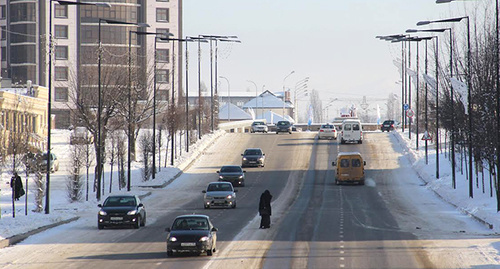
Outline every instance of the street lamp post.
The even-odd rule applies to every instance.
[[[309,79],[309,77],[307,77],[297,82],[295,86],[294,93],[294,103],[295,109],[294,118],[295,122],[298,122],[298,113],[297,94],[298,94],[302,91],[307,94],[307,83]]]
[[[53,45],[52,36],[52,16],[53,2],[57,2],[61,5],[90,5],[100,7],[112,7],[109,3],[98,2],[94,3],[74,2],[70,1],[58,0],[48,0],[49,8],[49,43],[48,54],[49,58],[48,63],[48,93],[47,116],[47,159],[50,158],[51,152],[51,118],[52,80],[52,49]],[[49,214],[50,212],[50,160],[48,159],[47,164],[46,171],[46,184],[45,207],[45,214]]]
[[[225,79],[228,85],[228,122],[230,122],[230,110],[231,106],[230,93],[230,85],[229,80],[225,77],[223,76],[219,76],[220,78]]]
[[[455,190],[456,186],[456,176],[455,169],[456,165],[455,156],[455,128],[454,115],[452,112],[451,119],[451,137],[450,141],[451,145],[451,149],[452,171],[452,186]],[[405,32],[411,33],[420,32],[440,32],[449,31],[450,45],[450,78],[454,77],[453,76],[453,33],[451,28],[443,28],[439,29],[422,29],[424,30],[409,29]],[[452,110],[454,109],[454,91],[453,86],[450,82],[450,98]],[[417,141],[418,144],[418,138]]]
[[[188,83],[189,79],[188,73],[189,75],[188,68],[189,70],[188,63],[188,44],[186,41],[185,58],[185,71],[186,81],[185,79],[186,87],[186,95],[185,99],[186,105],[185,103],[186,115],[186,152],[189,152],[189,81]],[[184,39],[189,40],[201,42],[207,42],[209,41],[203,39],[203,38],[187,36]]]
[[[210,41],[210,69],[211,91],[211,130],[213,133],[214,129],[214,93],[213,84],[214,86],[213,79],[213,61],[212,63],[213,56],[212,41],[215,41],[215,49],[216,47],[215,56],[215,94],[217,94],[217,56],[218,52],[217,47],[217,41],[226,42],[234,42],[241,43],[241,41],[240,40],[236,40],[237,36],[232,36],[212,35],[200,35],[199,37]]]
[[[258,88],[256,83],[250,80],[248,80],[246,81],[252,83],[255,87],[256,91],[255,102],[256,100],[255,109],[255,119],[257,119],[257,110],[258,106],[257,108],[258,92]]]
[[[133,130],[131,125],[132,117],[131,94],[131,34],[134,33],[137,35],[164,35],[163,33],[134,31],[130,30],[129,33],[129,81],[128,104],[129,113],[128,115],[129,119],[128,126],[129,130],[128,143],[128,169],[127,174],[128,178],[127,191],[130,191],[131,177],[131,138]],[[156,48],[157,44],[157,37],[155,37],[154,50],[154,75],[153,82],[154,86],[153,95],[153,172],[152,177],[155,178],[156,167],[155,164],[155,154],[156,150],[155,145],[155,132],[156,102],[155,98],[156,94],[156,80],[157,50]]]
[[[288,75],[284,77],[283,82],[283,120],[285,120],[285,111],[286,97],[285,82],[288,77],[295,73],[295,71],[291,71]]]
[[[173,41],[172,44],[172,87],[171,85],[172,90],[172,94],[171,96],[172,100],[171,105],[171,109],[175,109],[175,81],[174,77],[175,71],[175,55],[174,50],[175,46]],[[196,41],[200,42],[200,40],[189,39],[175,38],[164,37],[160,37],[161,40],[175,41],[180,42],[192,42]],[[174,149],[175,143],[174,139],[176,134],[172,134],[171,145],[171,165],[174,165]],[[156,84],[155,87],[156,89]]]
[[[466,19],[467,27],[467,73],[468,95],[468,120],[469,124],[468,141],[469,168],[468,170],[469,175],[469,197],[473,199],[473,176],[472,167],[473,169],[472,160],[472,124],[472,93],[471,70],[471,60],[470,37],[470,27],[469,16],[463,16],[454,18],[437,20],[431,21],[421,21],[417,23],[418,26],[431,24],[432,23],[445,23],[449,22],[453,23],[463,21],[461,20]],[[437,2],[447,2],[442,0],[440,1],[438,0]],[[498,67],[497,72],[498,74]],[[498,45],[497,48],[498,51]]]
[[[140,27],[149,27],[149,25],[144,23],[136,23],[120,21],[107,19],[99,18],[98,27],[98,44],[99,48],[98,53],[98,115],[97,119],[98,123],[98,128],[97,132],[98,136],[97,156],[97,188],[96,197],[99,202],[101,197],[100,186],[101,188],[102,169],[103,164],[101,148],[102,148],[101,133],[101,117],[102,109],[101,76],[101,62],[102,54],[101,31],[101,22],[105,22],[109,24],[128,25],[132,25]]]

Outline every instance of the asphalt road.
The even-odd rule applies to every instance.
[[[218,268],[460,268],[473,258],[488,258],[486,253],[491,242],[482,240],[482,235],[467,234],[468,221],[456,215],[453,208],[447,209],[437,200],[430,201],[425,213],[411,205],[419,201],[419,190],[424,191],[413,178],[400,176],[413,173],[410,165],[401,165],[402,152],[392,144],[394,137],[387,133],[367,133],[363,144],[340,145],[336,140],[316,140],[314,132],[286,134],[229,134],[220,138],[200,159],[165,189],[153,190],[153,195],[144,200],[148,213],[148,224],[142,229],[107,229],[99,231],[96,227],[96,210],[85,215],[79,221],[33,236],[17,246],[0,250],[0,268]],[[166,257],[164,228],[170,225],[176,216],[190,213],[208,214],[218,229],[218,250],[212,257],[192,255]],[[246,168],[246,187],[238,188],[236,209],[203,209],[201,192],[209,182],[218,180],[216,172],[222,165],[240,164],[241,152],[250,147],[261,147],[266,154],[266,166],[262,168]],[[360,151],[367,162],[365,186],[334,184],[334,171],[331,163],[339,151]],[[271,229],[258,229],[257,207],[260,195],[267,188],[273,195],[273,212]],[[426,241],[419,240],[416,235],[430,239]]]
[[[147,226],[138,230],[130,229],[107,229],[99,231],[96,227],[96,211],[83,216],[81,220],[32,237],[23,243],[8,249],[2,250],[0,264],[1,268],[137,268],[202,268],[210,258],[204,254],[200,256],[192,255],[184,255],[167,259],[165,251],[165,227],[169,226],[177,215],[197,213],[209,215],[215,226],[219,229],[217,248],[222,249],[256,216],[261,193],[267,188],[277,198],[282,192],[292,171],[299,169],[306,171],[311,148],[314,142],[313,136],[299,133],[278,135],[270,134],[230,134],[219,139],[200,159],[164,190],[153,190],[154,194],[143,201],[147,209]],[[202,192],[207,184],[218,179],[216,172],[222,165],[233,164],[241,164],[241,154],[246,148],[261,147],[266,155],[266,164],[264,168],[246,168],[246,187],[237,188],[237,209],[203,209]]]

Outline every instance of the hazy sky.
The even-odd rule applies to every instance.
[[[184,35],[208,34],[219,35],[237,35],[243,43],[239,44],[219,43],[218,74],[229,78],[232,91],[255,91],[255,86],[247,81],[252,79],[259,87],[259,93],[264,85],[266,90],[281,91],[283,87],[283,79],[292,71],[296,72],[285,80],[286,88],[293,88],[299,80],[309,77],[308,88],[317,90],[325,103],[332,98],[338,98],[347,103],[366,95],[369,104],[374,98],[386,99],[390,92],[400,94],[402,87],[395,82],[401,79],[399,73],[392,61],[401,54],[400,43],[394,44],[376,39],[375,36],[401,33],[410,28],[415,28],[416,21],[449,18],[450,14],[461,15],[464,3],[436,4],[434,0],[257,0],[250,1],[229,0],[184,0]],[[208,45],[203,45],[203,81],[209,86],[209,69]],[[189,46],[192,60],[196,57],[195,44]],[[191,75],[190,85],[197,85],[195,72]],[[219,91],[227,91],[227,82],[223,81]],[[196,62],[191,62],[192,71],[196,70]]]

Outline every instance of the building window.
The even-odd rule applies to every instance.
[[[63,5],[57,4],[55,6],[55,17],[58,18],[68,18],[68,10],[67,5]]]
[[[56,46],[55,49],[55,55],[56,59],[63,60],[68,60],[68,46]]]
[[[63,102],[67,102],[68,100],[68,88],[64,87],[56,87],[55,90],[55,101]]]
[[[169,2],[169,0],[156,0],[156,2]]]
[[[67,81],[68,79],[68,68],[66,67],[55,67],[55,79],[61,81]]]
[[[62,39],[67,39],[68,37],[68,26],[66,25],[55,25],[55,38]]]
[[[168,83],[169,81],[169,70],[167,69],[163,69],[161,70],[157,70],[157,83]]]
[[[164,29],[158,29],[157,28],[156,33],[160,34],[158,36],[157,34],[158,40],[158,42],[163,42],[167,43],[170,41],[168,40],[161,40],[160,37],[169,37],[170,32],[168,28]]]
[[[2,40],[6,40],[7,33],[6,30],[6,26],[1,26],[1,37],[0,39]]]
[[[1,5],[0,8],[0,19],[6,19],[6,5]]]
[[[5,61],[7,60],[6,55],[7,48],[5,47],[1,47],[1,61]]]
[[[169,94],[168,90],[159,90],[157,93],[158,100],[161,101],[168,101],[168,98]]]
[[[167,49],[157,49],[157,62],[164,63],[169,63],[169,50]]]
[[[169,20],[169,9],[167,8],[158,8],[156,11],[156,21],[159,22],[168,22]]]

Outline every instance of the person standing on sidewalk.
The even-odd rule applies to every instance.
[[[270,228],[271,205],[271,202],[272,196],[269,191],[270,190],[265,190],[261,195],[260,199],[259,208],[259,213],[261,217],[260,229],[263,229]]]
[[[14,174],[12,178],[10,183],[13,193],[13,197],[17,202],[21,196],[22,197],[25,193],[22,182],[21,177],[16,173],[18,172],[14,172]]]

